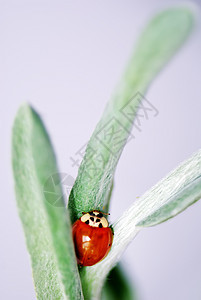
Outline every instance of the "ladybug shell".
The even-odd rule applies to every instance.
[[[79,218],[73,225],[73,237],[78,264],[82,266],[91,266],[97,263],[105,257],[108,253],[111,247],[112,243],[113,235],[112,231],[110,227],[103,228],[93,227],[83,222]]]

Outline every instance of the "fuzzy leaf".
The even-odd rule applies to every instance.
[[[38,299],[83,299],[81,285],[75,257],[71,231],[71,225],[68,213],[65,208],[63,200],[61,187],[58,180],[56,195],[54,194],[54,190],[45,196],[43,192],[44,182],[54,174],[58,172],[54,153],[47,133],[41,120],[35,111],[26,104],[20,108],[15,121],[13,131],[13,166],[18,209],[25,233],[28,250],[30,254],[36,293]],[[55,200],[55,196],[57,206],[53,205]]]
[[[141,198],[136,201],[132,205],[113,226],[114,232],[114,238],[111,250],[106,258],[101,262],[91,267],[86,267],[82,269],[81,276],[85,287],[84,294],[87,295],[88,299],[98,299],[101,291],[102,285],[108,273],[115,265],[119,260],[122,254],[128,245],[133,239],[143,226],[151,226],[162,222],[176,215],[201,198],[201,150],[200,150],[189,159],[183,163],[157,184],[149,191],[144,194]]]
[[[72,222],[81,216],[82,212],[89,211],[94,209],[103,210],[107,208],[107,201],[111,186],[116,166],[122,151],[125,144],[132,136],[129,136],[136,113],[139,109],[147,109],[140,105],[146,91],[150,83],[155,77],[161,69],[174,54],[179,47],[183,44],[191,31],[194,18],[193,14],[189,9],[185,8],[175,8],[164,11],[152,19],[140,37],[133,55],[115,94],[107,105],[102,117],[97,126],[88,144],[85,155],[79,170],[78,175],[70,195],[69,202],[69,206]],[[148,109],[155,117],[158,113],[157,109],[152,106],[149,102]]]
[[[162,202],[160,203],[165,203],[152,213],[147,216],[138,223],[137,222],[136,226],[141,227],[148,227],[156,225],[161,223],[175,216],[197,201],[201,198],[201,174],[199,177],[195,179],[186,186],[181,190],[178,191],[178,192],[165,202],[161,201]]]

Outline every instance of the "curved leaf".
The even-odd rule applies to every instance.
[[[107,200],[114,174],[115,169],[123,148],[128,140],[134,119],[144,97],[143,95],[151,82],[162,68],[184,42],[191,31],[193,25],[194,15],[189,9],[185,8],[175,8],[164,11],[152,19],[142,34],[137,44],[136,49],[131,59],[115,94],[107,105],[102,117],[97,126],[88,144],[85,155],[79,170],[78,175],[70,195],[68,208],[69,207],[72,223],[81,216],[83,211],[89,211],[93,209],[104,210],[107,206]],[[159,112],[150,104],[155,115]]]
[[[37,297],[39,299],[83,299],[81,285],[75,257],[71,231],[71,223],[63,201],[61,186],[58,183],[57,190],[57,201],[58,207],[53,206],[51,194],[44,196],[43,189],[44,183],[49,177],[58,172],[57,169],[55,156],[48,136],[43,124],[36,112],[26,104],[19,110],[14,124],[13,133],[13,165],[17,203],[26,238],[27,247],[31,257],[33,275]]]
[[[179,213],[193,203],[201,198],[201,150],[200,150],[189,159],[183,163],[147,192],[131,206],[113,226],[114,232],[114,238],[111,250],[106,258],[101,262],[91,267],[86,267],[82,269],[81,274],[85,288],[84,293],[89,299],[92,298],[98,299],[101,292],[101,288],[108,273],[115,265],[119,260],[122,254],[128,245],[133,239],[142,227],[138,226],[150,226],[158,224]]]
[[[175,216],[197,201],[201,198],[201,174],[199,177],[195,179],[186,186],[181,190],[174,195],[169,199],[168,198],[166,203],[165,203],[156,210],[136,224],[136,226],[141,227],[148,227],[156,225],[161,223]]]

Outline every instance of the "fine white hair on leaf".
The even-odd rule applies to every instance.
[[[88,291],[84,293],[91,293],[91,299],[98,299],[100,295],[103,284],[109,271],[116,265],[125,249],[128,245],[142,228],[155,225],[167,220],[182,211],[190,205],[201,198],[201,149],[199,151],[186,161],[185,161],[147,192],[139,199],[135,201],[131,207],[113,224],[114,234],[113,244],[111,250],[106,258],[99,263],[91,267],[84,268],[81,274],[82,278],[82,282],[88,282]]]

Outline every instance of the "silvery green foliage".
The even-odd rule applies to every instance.
[[[71,234],[71,225],[68,213],[65,208],[63,201],[62,192],[58,186],[58,193],[62,194],[58,198],[60,205],[56,208],[50,204],[44,196],[43,189],[43,185],[46,179],[51,175],[57,172],[56,160],[48,135],[40,118],[31,107],[25,105],[20,108],[14,124],[13,133],[13,165],[17,203],[20,217],[22,222],[25,234],[27,247],[31,257],[33,276],[37,298],[40,299],[83,299],[81,285],[75,257],[73,244]]]
[[[89,267],[84,268],[81,273],[83,282],[87,282],[84,286],[86,287],[85,293],[94,299],[98,298],[102,288],[105,279],[109,271],[119,260],[122,254],[128,245],[142,228],[156,225],[176,215],[201,198],[201,149],[191,157],[191,158],[184,162],[148,191],[139,199],[135,201],[129,209],[123,213],[122,217],[113,224],[114,234],[113,246],[107,257],[101,262],[89,268]]]
[[[44,199],[43,186],[48,177],[58,172],[53,149],[43,123],[34,110],[27,105],[22,106],[17,115],[13,130],[13,166],[18,207],[26,238],[27,247],[31,258],[36,294],[38,299],[83,299],[83,294],[86,299],[99,299],[107,275],[120,259],[123,252],[129,243],[142,228],[158,224],[178,214],[201,197],[201,151],[199,151],[172,172],[132,205],[113,226],[114,232],[114,238],[113,245],[109,254],[103,261],[91,267],[83,267],[79,276],[72,242],[70,218],[72,222],[81,216],[82,212],[89,211],[93,209],[108,209],[115,169],[124,146],[129,136],[133,121],[139,107],[139,98],[134,96],[140,94],[144,95],[149,85],[161,69],[177,51],[189,35],[193,26],[194,14],[190,9],[184,7],[165,10],[154,17],[144,30],[139,39],[134,52],[115,93],[107,105],[99,122],[90,140],[75,183],[71,192],[69,202],[69,212],[65,209],[61,187],[58,185],[61,196],[57,207],[51,205],[51,199]],[[115,131],[120,131],[122,142],[116,147],[113,137],[102,143],[103,130],[111,121]],[[129,103],[132,105],[131,113],[127,119],[121,110]],[[111,297],[112,289],[105,288],[103,294],[105,298]],[[91,174],[90,167],[91,162],[95,165],[96,172]]]

